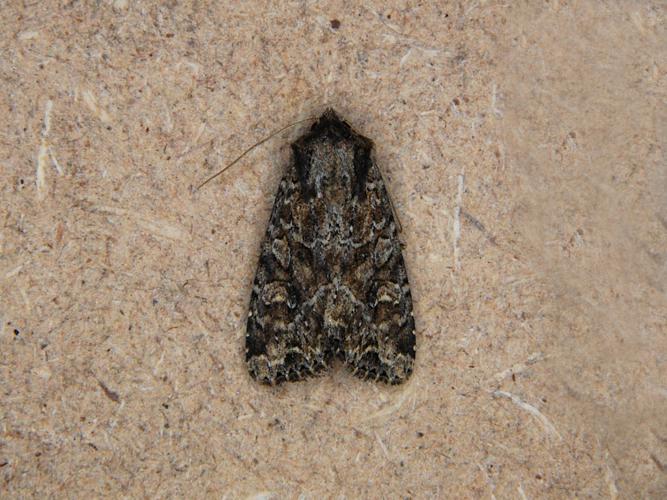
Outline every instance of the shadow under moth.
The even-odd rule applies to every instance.
[[[292,144],[292,161],[278,188],[265,237],[261,245],[259,262],[252,290],[247,323],[246,358],[250,374],[259,381],[270,384],[299,380],[328,368],[337,357],[357,376],[397,384],[407,379],[412,371],[415,355],[415,332],[410,289],[391,204],[381,175],[371,156],[373,142],[358,134],[330,108],[314,123],[309,131]]]

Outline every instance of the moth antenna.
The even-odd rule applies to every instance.
[[[389,202],[394,219],[396,223],[398,233],[402,233],[402,225],[399,217],[387,188],[387,184],[381,171],[378,167],[379,174],[385,187],[385,191],[387,192],[387,198]]]
[[[280,133],[287,129],[308,121],[313,121],[316,117],[310,117],[297,121],[287,125],[269,134],[268,136],[257,142],[248,148],[227,165],[204,181],[195,188],[196,192],[208,183],[216,178],[230,168],[257,147],[261,145]]]

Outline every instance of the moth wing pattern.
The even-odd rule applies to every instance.
[[[359,262],[367,260],[370,264],[362,279],[358,270],[352,276],[347,288],[360,288],[364,291],[360,294],[364,299],[362,321],[350,330],[345,343],[345,361],[355,374],[364,378],[378,379],[394,384],[401,383],[409,377],[413,368],[416,341],[411,292],[391,203],[381,175],[375,163],[371,160],[366,185],[366,201],[360,202],[361,214],[371,213],[370,231],[367,236],[368,244],[358,257]],[[365,287],[359,287],[363,283],[367,283]]]
[[[301,379],[327,368],[334,358],[339,358],[358,376],[395,384],[405,381],[411,374],[415,355],[415,338],[410,289],[391,204],[381,175],[371,157],[372,142],[354,131],[331,110],[327,110],[305,135],[292,144],[293,160],[278,189],[265,237],[261,245],[259,262],[251,295],[246,338],[246,358],[250,374],[260,381],[271,384]]]
[[[322,341],[320,346],[315,345],[315,334],[304,335],[304,330],[307,326],[307,320],[303,317],[304,309],[297,281],[294,276],[291,249],[294,245],[290,229],[292,217],[290,203],[294,196],[294,185],[288,175],[281,181],[274,203],[267,231],[261,247],[259,262],[252,290],[247,324],[246,343],[246,358],[251,376],[261,381],[272,384],[300,379],[309,374],[313,374],[326,366],[324,357],[325,349]]]

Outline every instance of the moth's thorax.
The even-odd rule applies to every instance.
[[[356,181],[356,174],[353,167],[355,151],[351,143],[324,138],[313,142],[306,147],[308,161],[306,165],[307,171],[304,176],[307,186],[314,197],[325,199],[331,204],[341,206],[347,204],[354,193],[352,188]]]
[[[365,195],[364,190],[371,163],[370,156],[373,142],[355,133],[346,123],[342,121],[332,112],[328,112],[312,127],[311,131],[292,145],[294,156],[294,174],[299,185],[299,194],[304,202],[309,203],[312,198],[326,200],[328,207],[341,208],[348,208]]]

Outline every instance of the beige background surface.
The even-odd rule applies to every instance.
[[[0,496],[261,497],[488,498],[663,498],[667,493],[667,174],[665,163],[667,58],[664,3],[647,1],[421,2],[243,2],[141,3],[117,2],[3,2],[0,11],[0,321]],[[408,384],[396,388],[357,380],[339,366],[328,376],[272,389],[249,379],[244,362],[244,321],[259,248],[277,185],[289,158],[289,144],[307,125],[277,135],[199,193],[191,188],[276,128],[321,112],[329,104],[376,143],[376,155],[402,221],[418,331],[417,369]]]

